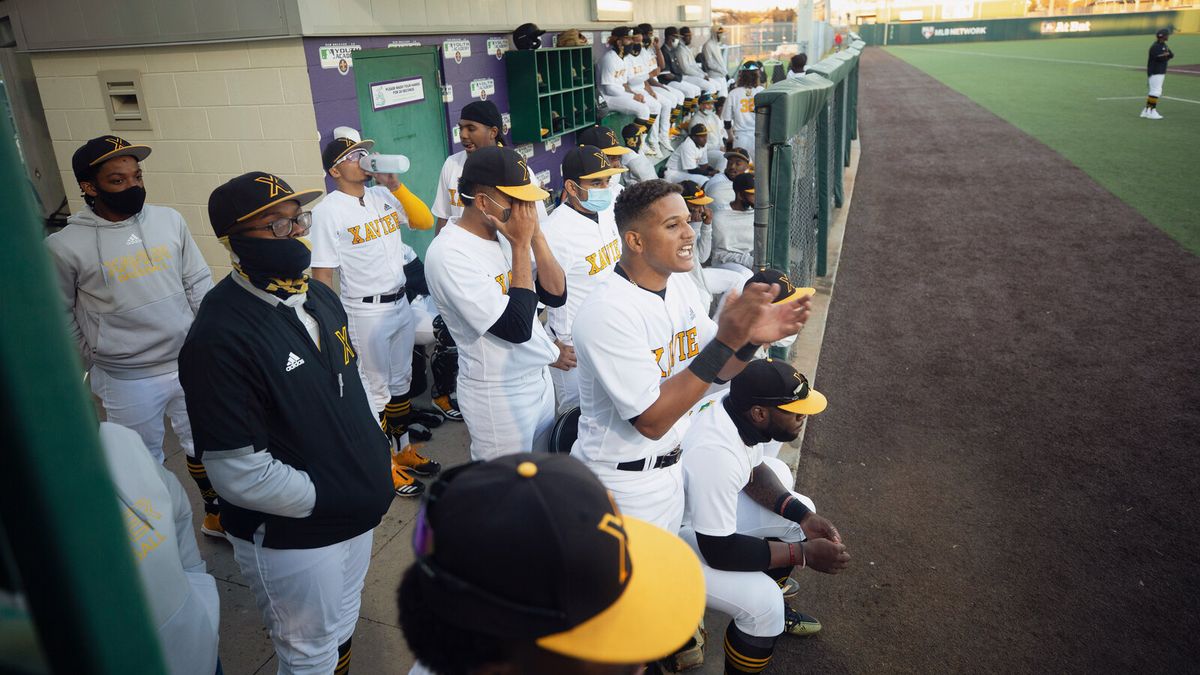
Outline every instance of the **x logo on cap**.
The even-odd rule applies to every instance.
[[[269,190],[268,198],[273,199],[281,192],[292,195],[292,191],[282,185],[277,177],[272,175],[256,177],[254,182],[262,183],[268,186]]]
[[[113,152],[127,146],[128,145],[123,139],[116,137],[106,137],[104,140],[112,144],[113,146]]]
[[[596,152],[598,153],[593,153],[595,157],[599,158],[603,166],[608,166],[608,160],[602,152]]]

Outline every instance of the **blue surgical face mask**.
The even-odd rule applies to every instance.
[[[580,203],[581,207],[589,211],[598,213],[607,209],[613,202],[612,188],[591,188],[584,190],[586,199],[580,199]]]

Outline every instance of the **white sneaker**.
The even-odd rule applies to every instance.
[[[1155,109],[1151,109],[1146,113],[1146,118],[1154,120],[1160,120],[1164,117]]]
[[[1150,109],[1149,108],[1145,108],[1141,111],[1140,116],[1142,118],[1147,118]]]

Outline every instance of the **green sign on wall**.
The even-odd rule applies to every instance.
[[[1200,28],[1200,10],[1186,10],[1124,14],[1067,16],[981,20],[879,24],[860,26],[860,36],[871,45],[893,44],[900,45],[987,41],[993,41],[1142,34],[1152,34],[1160,28],[1193,32]]]

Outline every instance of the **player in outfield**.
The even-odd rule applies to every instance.
[[[1148,85],[1148,93],[1146,105],[1141,114],[1142,118],[1157,120],[1164,119],[1157,109],[1157,103],[1162,94],[1162,90],[1168,63],[1175,56],[1167,45],[1170,33],[1169,29],[1160,29],[1156,34],[1156,41],[1150,46],[1147,65]]]
[[[812,500],[792,491],[794,480],[786,464],[776,457],[782,444],[797,439],[807,416],[820,413],[826,406],[826,397],[811,388],[806,378],[784,361],[766,359],[753,361],[731,381],[729,392],[699,408],[683,441],[683,465],[686,481],[687,516],[681,535],[701,557],[708,605],[732,617],[724,639],[726,673],[757,673],[769,666],[776,640],[782,635],[809,636],[821,630],[819,621],[786,605],[785,597],[798,594],[800,586],[791,576],[794,569],[807,567],[833,575],[847,567],[850,559],[836,526],[816,513]]]
[[[392,502],[394,485],[389,475],[389,443],[372,411],[359,375],[358,352],[349,336],[347,315],[339,298],[327,285],[307,278],[312,255],[306,238],[312,216],[300,208],[320,196],[319,190],[297,192],[276,175],[254,171],[229,180],[211,193],[208,209],[215,235],[230,249],[234,271],[207,294],[180,354],[180,377],[194,429],[196,450],[223,501],[222,516],[242,577],[250,587],[276,652],[279,673],[325,675],[348,672],[351,642],[371,553],[373,531]]]

